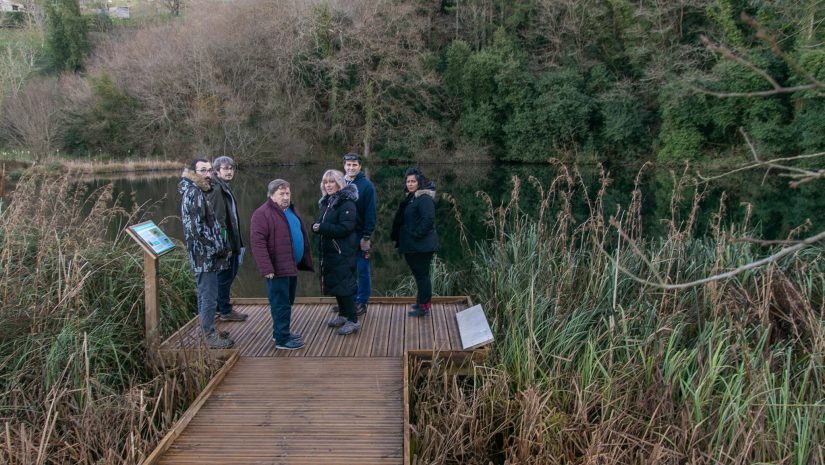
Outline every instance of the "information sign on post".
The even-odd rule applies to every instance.
[[[166,234],[151,220],[130,226],[125,230],[141,247],[144,251],[145,305],[145,334],[147,347],[151,349],[156,348],[159,343],[159,304],[158,300],[159,282],[159,269],[158,264],[160,256],[172,250],[175,246]]]
[[[168,252],[174,248],[174,244],[164,232],[152,221],[147,221],[133,226],[129,226],[129,230],[132,236],[146,249],[154,255],[158,257]]]

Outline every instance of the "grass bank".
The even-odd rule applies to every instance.
[[[109,185],[92,192],[64,177],[22,176],[14,192],[0,206],[0,310],[4,323],[0,328],[0,462],[11,464],[49,463],[98,464],[140,464],[178,415],[197,395],[217,367],[214,361],[202,361],[200,365],[159,371],[149,364],[143,341],[143,301],[142,252],[121,235],[114,242],[106,239],[107,228],[121,228],[136,219],[140,212],[128,212],[119,207]],[[179,252],[168,255],[161,264],[161,329],[170,331],[192,316],[187,311],[194,298],[186,258]]]
[[[714,224],[710,238],[692,239],[699,200],[674,191],[674,209],[668,221],[670,234],[660,239],[646,238],[641,230],[639,190],[635,190],[631,206],[604,205],[602,191],[589,192],[576,172],[566,172],[544,187],[535,182],[525,188],[538,189],[542,199],[536,214],[528,216],[520,209],[517,179],[510,204],[489,207],[489,240],[473,251],[473,269],[451,273],[486,308],[496,339],[489,365],[476,367],[471,377],[420,370],[416,376],[414,430],[419,463],[478,464],[499,463],[734,464],[757,463],[819,464],[825,460],[825,329],[822,290],[825,286],[825,261],[820,247],[812,247],[762,268],[686,290],[666,290],[653,283],[682,282],[728,270],[768,254],[767,250],[737,239],[748,233],[748,225]],[[590,205],[590,218],[575,222],[569,205],[578,197]],[[628,236],[623,238],[604,220],[607,208]],[[561,207],[553,217],[543,215],[552,205]]]

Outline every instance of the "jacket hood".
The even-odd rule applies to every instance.
[[[415,192],[415,197],[417,198],[421,196],[426,195],[430,196],[434,201],[436,199],[435,195],[436,193],[433,187],[433,189],[424,188],[426,189],[420,189]]]
[[[205,192],[209,191],[211,188],[209,181],[205,178],[199,175],[193,171],[187,168],[185,168],[182,174],[182,179],[178,186],[178,189],[181,194],[186,187],[187,181],[190,182]]]
[[[346,200],[351,200],[354,202],[356,202],[358,198],[358,191],[357,186],[353,183],[351,183],[342,188],[334,194],[330,195],[324,195],[319,201],[319,205],[327,204],[331,199],[334,205]]]

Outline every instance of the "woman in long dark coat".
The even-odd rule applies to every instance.
[[[435,226],[435,184],[425,178],[418,168],[409,168],[405,173],[405,186],[406,196],[399,206],[394,218],[391,238],[396,241],[396,246],[403,255],[413,274],[417,288],[416,303],[407,315],[416,317],[429,316],[431,308],[432,288],[430,274],[430,266],[434,254],[438,249],[438,239]]]
[[[354,184],[347,185],[341,172],[336,170],[327,170],[321,179],[321,190],[322,196],[319,201],[320,216],[317,222],[312,225],[312,230],[321,236],[320,247],[321,289],[323,294],[335,296],[339,309],[339,315],[328,322],[328,326],[338,328],[338,334],[345,335],[351,334],[360,330],[360,324],[357,319],[354,297],[356,292],[356,264],[359,247],[357,236],[355,232],[356,222],[356,202],[359,192]]]

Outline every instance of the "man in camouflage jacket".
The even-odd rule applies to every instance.
[[[197,159],[192,161],[190,169],[185,169],[178,185],[178,191],[181,196],[181,217],[189,260],[194,273],[197,286],[198,308],[201,329],[207,345],[212,348],[231,348],[234,344],[226,332],[216,332],[214,322],[217,308],[218,272],[226,269],[229,265],[228,259],[232,255],[221,233],[220,225],[216,220],[214,212],[207,199],[207,194],[211,188],[210,181],[212,173],[211,163],[204,159]]]

